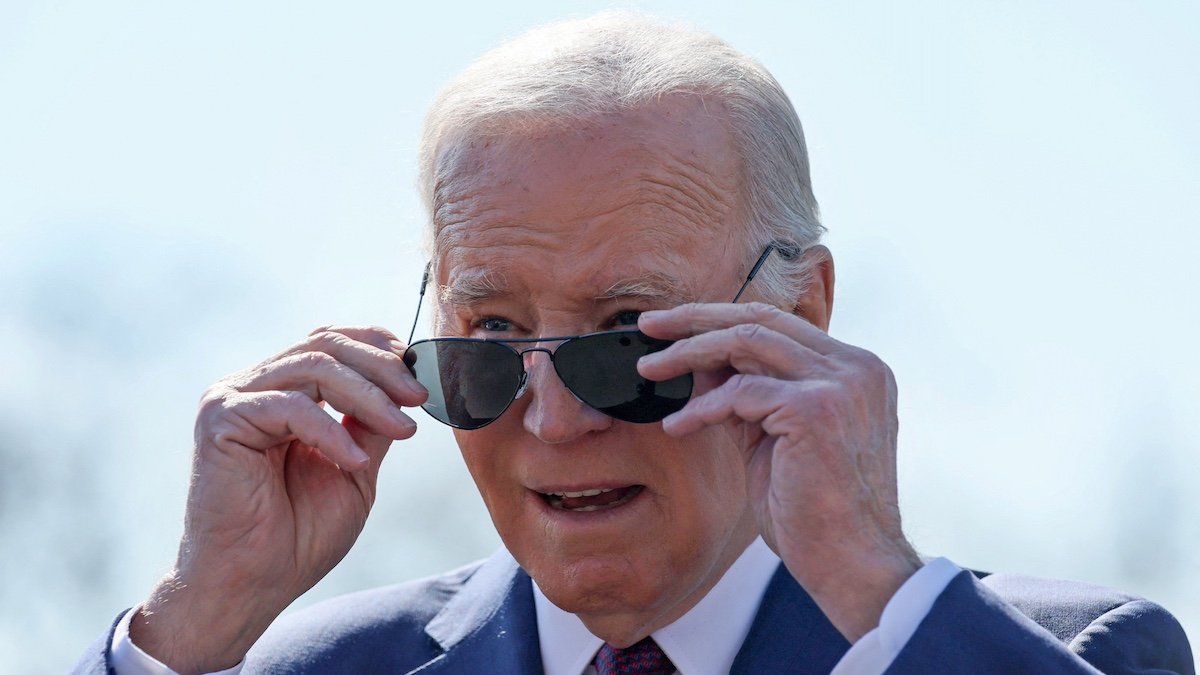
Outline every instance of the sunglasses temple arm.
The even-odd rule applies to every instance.
[[[419,292],[419,298],[414,319],[406,345],[411,345],[413,336],[418,322],[421,307],[429,278],[430,268],[431,263],[427,263],[424,269],[422,281]]]
[[[734,297],[730,302],[736,303],[757,274],[772,252],[777,248],[773,245],[768,245],[758,259]]]

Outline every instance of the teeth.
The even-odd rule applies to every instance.
[[[628,495],[607,504],[599,505],[590,505],[571,508],[563,504],[563,499],[587,496],[593,496],[611,491],[615,489],[592,489],[576,492],[555,492],[543,493],[548,499],[550,506],[555,509],[576,512],[589,512],[619,507],[629,501],[635,495]]]
[[[591,489],[577,492],[568,492],[564,493],[566,497],[572,498],[597,496],[603,492],[599,489]]]
[[[612,491],[614,489],[590,489],[576,492],[554,492],[548,493],[555,496],[569,498],[588,497],[595,496]]]

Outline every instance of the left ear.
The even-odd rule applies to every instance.
[[[793,308],[793,313],[805,319],[827,333],[833,310],[835,276],[833,258],[828,248],[819,244],[808,248],[802,254],[811,270],[809,283],[803,294],[798,297]]]

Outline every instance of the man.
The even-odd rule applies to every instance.
[[[776,672],[1195,672],[1187,640],[1171,615],[1149,601],[1091,585],[961,570],[946,559],[922,560],[901,532],[896,486],[896,384],[878,357],[827,335],[834,297],[834,267],[821,235],[800,124],[786,96],[766,71],[712,36],[627,15],[609,14],[534,30],[482,57],[443,91],[429,113],[421,153],[421,188],[430,211],[429,272],[436,340],[410,345],[381,328],[321,327],[304,341],[209,388],[197,416],[194,472],[177,566],[139,606],[124,613],[77,667],[83,672],[344,672],[753,673]],[[282,610],[331,570],[352,546],[371,508],[379,468],[391,443],[411,437],[416,425],[400,408],[420,405],[450,425],[506,549],[487,560],[439,577],[336,599],[275,622]],[[321,409],[325,402],[346,415],[339,425]]]

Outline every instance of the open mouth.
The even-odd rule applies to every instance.
[[[632,485],[618,488],[594,488],[577,491],[538,493],[546,503],[555,509],[574,512],[589,512],[613,509],[632,500],[644,489],[645,485]]]

